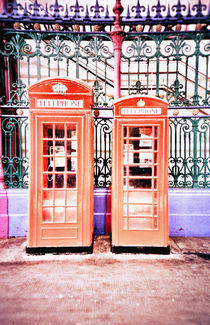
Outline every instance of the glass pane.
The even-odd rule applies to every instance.
[[[77,147],[77,141],[67,141],[67,155],[76,155]]]
[[[77,158],[71,157],[72,158],[67,158],[67,171],[70,171],[75,172],[77,168]]]
[[[132,176],[152,176],[152,168],[150,167],[132,166],[127,169],[126,167],[124,170],[124,175],[127,175],[127,171],[129,171],[129,175]]]
[[[52,222],[53,220],[53,208],[43,208],[43,212],[42,217],[43,222]]]
[[[123,218],[123,230],[128,230],[128,219],[127,218]]]
[[[76,186],[76,175],[72,174],[68,174],[70,175],[67,175],[67,187],[70,188],[75,188]]]
[[[157,179],[154,179],[154,188],[157,189],[158,185]]]
[[[153,209],[152,205],[134,205],[136,206],[129,205],[129,212],[130,216],[132,214],[130,210],[131,208],[132,210],[134,206],[134,216],[138,215],[139,216],[152,216],[153,210]]]
[[[62,141],[56,141],[54,156],[55,156],[55,164],[56,170],[58,170],[63,171],[65,167],[65,151],[64,142]],[[63,168],[61,169],[56,169],[58,168]]]
[[[154,208],[154,216],[157,216],[158,214],[158,206],[157,205],[153,206]]]
[[[129,127],[129,137],[140,137],[140,127]]]
[[[152,216],[153,210],[153,206],[151,205],[133,205],[129,204],[131,205],[124,205],[124,216],[127,216],[127,213],[130,216]]]
[[[71,208],[73,207],[68,207],[70,208],[66,208],[66,221],[69,222],[73,223],[77,222],[77,208],[75,207]]]
[[[152,137],[152,127],[141,127],[140,126],[139,131],[141,138],[145,138]]]
[[[125,204],[128,200],[128,203],[148,203],[152,204],[153,200],[153,195],[152,191],[139,191],[131,192],[133,191],[126,192],[124,191],[124,202]],[[157,201],[157,193],[154,193],[154,197],[156,198]]]
[[[65,137],[65,133],[64,124],[56,124],[55,127],[55,137],[58,138],[63,138]]]
[[[129,140],[129,145],[126,149],[130,151],[137,150],[139,150],[139,144],[140,140]]]
[[[158,166],[154,166],[154,176],[157,176],[157,172]]]
[[[129,218],[129,230],[139,230],[148,229],[152,229],[152,218]]]
[[[152,179],[129,179],[129,186],[132,186],[134,188],[151,188],[152,181],[150,180]]]
[[[70,206],[76,206],[77,204],[77,192],[73,190],[71,191],[67,191],[67,205]]]
[[[56,207],[55,210],[55,214],[54,221],[57,222],[64,222],[65,220],[65,208],[63,207]]]
[[[158,140],[155,140],[154,143],[154,150],[158,150]]]
[[[53,192],[51,191],[43,191],[43,206],[53,206]]]
[[[127,127],[122,128],[124,129],[124,137],[127,137]]]
[[[43,127],[43,137],[46,138],[53,138],[53,125],[51,124],[44,124]]]
[[[158,229],[158,218],[154,218],[154,229]]]
[[[49,171],[49,172],[53,170],[53,158],[50,158],[47,157],[43,158],[43,171]]]
[[[64,175],[60,174],[55,174],[55,187],[58,188],[63,188],[64,186]]]
[[[157,163],[157,153],[154,153],[154,163]]]
[[[43,174],[43,187],[46,188],[52,188],[53,186],[53,174],[49,174],[49,173],[47,174]]]
[[[55,191],[55,206],[64,206],[65,204],[65,192],[63,191]]]
[[[157,204],[158,202],[158,193],[156,190],[154,193],[153,191],[153,195],[154,203]]]
[[[159,128],[160,127],[156,126],[154,128],[154,136],[157,137],[158,137],[159,133],[158,135],[159,131],[158,133],[159,129]]]
[[[76,129],[76,125],[73,125],[67,124],[67,138],[76,138],[77,136]]]
[[[53,153],[53,141],[45,141],[47,140],[43,141],[43,155],[52,155]]]
[[[141,152],[139,156],[139,162],[142,164],[152,164],[153,160],[153,153],[151,152]]]

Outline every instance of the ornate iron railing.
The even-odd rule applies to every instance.
[[[170,107],[185,106],[210,106],[210,100],[208,82],[210,45],[208,33],[188,32],[171,33],[169,32],[163,32],[159,33],[129,33],[125,38],[122,51],[123,67],[122,94],[132,94],[136,93],[141,94],[151,95],[164,98],[169,102]]]
[[[2,121],[1,125],[2,129],[2,137],[3,151],[2,162],[4,170],[4,177],[5,185],[9,188],[28,188],[29,159],[29,142],[28,121],[28,117],[7,116],[2,116]]]
[[[41,5],[38,0],[23,5],[14,0],[3,8],[0,18],[1,35],[0,40],[0,107],[3,113],[2,121],[3,141],[3,161],[6,185],[10,187],[27,187],[28,168],[27,157],[27,136],[27,119],[16,115],[16,109],[29,108],[27,86],[44,78],[60,76],[73,77],[83,79],[93,86],[95,107],[112,107],[114,80],[114,62],[113,45],[109,32],[113,31],[114,17],[110,7],[102,5],[96,0],[94,5],[85,5],[79,0],[61,3],[57,0],[51,5]],[[167,7],[159,0],[154,4],[145,5],[142,1],[136,0],[136,5],[128,5],[122,16],[121,25],[125,32],[121,56],[122,76],[121,95],[143,94],[165,98],[173,108],[181,108],[192,107],[202,109],[210,108],[209,73],[209,61],[210,47],[208,26],[210,21],[209,7],[200,0],[195,4],[184,4],[180,1]],[[208,152],[209,122],[198,118],[190,119],[170,119],[171,144],[170,149],[169,185],[173,187],[209,187],[209,161]],[[111,180],[110,167],[111,119],[95,118],[95,186],[109,187]]]
[[[95,5],[89,4],[84,5],[84,0],[67,1],[55,0],[54,4],[48,5],[48,2],[44,5],[35,0],[31,3],[27,2],[23,5],[16,0],[15,0],[7,5],[5,0],[3,12],[0,15],[0,21],[6,21],[8,26],[12,22],[17,21],[29,25],[35,22],[40,22],[46,24],[54,24],[56,19],[56,23],[64,24],[63,28],[71,29],[73,24],[78,24],[83,25],[83,28],[94,24],[107,25],[113,24],[114,18],[112,8],[114,5],[114,1],[110,2],[110,6],[104,5],[103,1],[96,0]],[[163,1],[158,0],[149,4],[144,1],[136,0],[136,5],[130,4],[128,3],[122,16],[122,25],[124,26],[129,25],[130,28],[138,24],[147,25],[161,24],[166,26],[168,25],[180,23],[186,24],[201,23],[207,23],[210,19],[208,13],[209,9],[207,4],[199,0],[195,3],[184,3],[180,0],[177,0],[177,3],[168,4],[167,7]]]
[[[111,184],[111,139],[112,123],[112,119],[108,118],[95,118],[94,124],[95,128],[95,148],[94,167],[94,171],[95,187],[109,187]]]
[[[169,187],[190,188],[194,187],[197,188],[210,188],[210,118],[188,118],[170,118],[169,145]]]
[[[170,118],[169,147],[169,187],[174,188],[210,188],[210,117],[187,117],[185,118],[177,117],[175,118]],[[28,138],[28,121],[27,117],[2,116],[3,150],[3,156],[2,161],[4,169],[5,179],[5,184],[10,188],[24,188],[28,187],[28,175],[29,171],[28,164],[29,149]],[[98,118],[95,118],[95,148],[94,167],[95,187],[109,187],[111,184],[111,140],[112,118]]]
[[[111,106],[113,97],[114,75],[113,47],[111,39],[108,33],[76,33],[29,31],[12,31],[3,32],[3,38],[0,42],[1,80],[6,76],[6,81],[1,83],[0,103],[4,108],[22,106],[29,107],[27,92],[27,86],[36,81],[45,78],[59,76],[73,77],[82,79],[93,85],[95,98],[95,106]],[[122,53],[122,95],[135,94],[145,94],[164,98],[168,101],[170,107],[202,106],[210,107],[210,92],[208,87],[209,73],[209,62],[210,46],[209,37],[210,31],[194,32],[129,33],[124,39]]]
[[[94,90],[95,100],[95,106],[106,106],[110,103],[106,93],[113,93],[113,74],[113,50],[110,36],[108,34],[62,33],[20,32],[9,31],[4,34],[4,42],[1,44],[0,53],[2,61],[2,75],[6,72],[8,82],[1,86],[2,92],[0,103],[4,106],[22,106],[29,107],[29,100],[27,94],[27,87],[32,83],[42,79],[57,76],[73,77],[82,79],[93,85]]]

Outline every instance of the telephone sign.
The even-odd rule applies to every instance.
[[[113,156],[112,161],[112,248],[119,246],[127,246],[168,247],[168,134],[167,103],[158,98],[143,96],[129,96],[115,101],[114,106],[114,119],[112,149]]]
[[[39,82],[29,87],[28,91],[30,100],[30,132],[31,149],[30,164],[31,168],[30,177],[30,195],[29,224],[28,253],[35,248],[52,247],[91,247],[93,234],[93,156],[93,119],[91,109],[93,101],[93,92],[91,87],[83,81],[60,78],[54,78]]]

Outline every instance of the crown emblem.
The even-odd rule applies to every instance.
[[[54,94],[55,93],[66,93],[67,89],[67,88],[64,84],[60,83],[57,83],[59,84],[54,84],[56,85],[52,86]]]
[[[137,104],[139,107],[143,107],[145,104],[145,103],[141,98],[137,103]]]

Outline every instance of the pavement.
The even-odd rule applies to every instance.
[[[59,254],[31,255],[26,254],[25,250],[27,243],[26,238],[20,238],[0,239],[0,325],[6,325],[15,324],[19,325],[37,324],[42,325],[54,324],[82,325],[89,324],[123,325],[154,324],[161,325],[194,324],[205,325],[210,324],[210,286],[209,276],[210,238],[186,237],[170,237],[171,254],[167,255],[156,254],[128,253],[115,254],[111,253],[109,236],[96,236],[94,240],[93,254]]]

